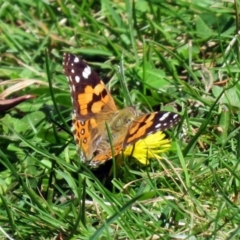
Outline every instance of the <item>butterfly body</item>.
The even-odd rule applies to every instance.
[[[138,117],[135,107],[129,107],[119,110],[116,106],[114,100],[102,81],[98,76],[83,60],[72,54],[65,54],[63,62],[64,71],[69,81],[70,88],[73,107],[73,132],[78,149],[80,153],[80,159],[90,165],[95,167],[105,162],[113,156],[118,154],[128,145],[133,144],[137,141],[157,131],[161,131],[170,128],[178,122],[180,118],[178,114],[167,112],[156,112],[139,116]]]

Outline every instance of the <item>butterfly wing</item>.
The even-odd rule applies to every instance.
[[[163,131],[172,127],[177,124],[180,120],[180,116],[178,114],[170,112],[158,111],[160,112],[156,112],[148,114],[143,115],[135,118],[131,123],[128,129],[128,131],[123,141],[116,145],[114,145],[114,155],[118,155],[124,148],[137,142],[138,140],[143,139],[147,136],[154,133],[158,131]],[[102,152],[96,155],[93,159],[91,164],[94,166],[98,165],[104,161],[105,161],[112,158],[112,151],[110,148],[108,151]]]
[[[143,115],[138,117],[132,121],[131,126],[130,124],[129,130],[124,142],[123,147],[125,147],[130,144],[134,144],[136,142],[140,139],[145,138],[145,137],[158,131],[163,131],[172,127],[177,124],[180,120],[180,116],[178,114],[170,112],[158,111],[160,112],[155,112],[148,114]]]
[[[99,77],[83,60],[76,56],[72,54],[68,53],[64,54],[63,65],[64,71],[68,79],[71,93],[71,97],[73,102],[73,109],[79,119],[100,118],[105,119],[104,114],[109,115],[109,113],[116,111],[117,109],[116,105],[112,97],[102,81]]]
[[[98,144],[101,140],[101,136],[105,130],[105,122],[118,110],[113,99],[109,92],[106,88],[104,84],[95,72],[80,58],[72,54],[67,53],[64,55],[63,64],[64,72],[68,79],[69,83],[73,108],[73,132],[76,143],[80,151],[81,159],[84,161],[91,159],[94,151],[95,151]]]

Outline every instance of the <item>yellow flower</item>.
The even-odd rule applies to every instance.
[[[170,141],[169,139],[164,139],[166,135],[162,132],[157,132],[155,133],[150,135],[145,138],[138,141],[133,145],[127,147],[122,153],[126,156],[133,156],[133,157],[144,165],[149,164],[149,159],[152,158],[161,159],[161,156],[158,154],[169,150],[170,146],[171,146]]]

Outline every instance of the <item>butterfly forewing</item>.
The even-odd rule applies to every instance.
[[[64,71],[69,81],[69,83],[73,105],[73,108],[77,115],[82,119],[86,119],[92,117],[97,114],[103,114],[107,112],[116,111],[117,109],[113,99],[106,88],[104,84],[98,76],[83,60],[76,56],[72,54],[66,53],[64,56],[63,65]]]
[[[156,112],[148,114],[143,115],[136,118],[132,123],[129,128],[128,134],[125,139],[124,143],[124,147],[125,147],[130,144],[133,144],[138,141],[138,140],[143,138],[158,131],[163,131],[170,128],[175,125],[180,121],[180,116],[176,113],[160,111],[161,112]]]

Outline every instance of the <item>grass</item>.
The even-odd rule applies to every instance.
[[[2,3],[0,9],[1,98],[12,98],[29,94],[37,96],[1,113],[0,126],[0,198],[0,239],[54,239],[57,235],[71,239],[240,239],[240,223],[239,193],[240,187],[239,118],[239,62],[239,2],[193,1],[114,1],[103,0],[101,1],[31,1],[15,1]],[[162,109],[179,112],[182,116],[182,121],[177,127],[167,132],[173,140],[173,147],[164,157],[162,161],[152,160],[150,165],[142,166],[132,159],[126,159],[121,167],[116,169],[114,175],[110,175],[111,161],[95,170],[90,169],[79,162],[70,130],[71,124],[71,104],[68,84],[62,70],[62,57],[64,52],[70,52],[82,56],[98,73],[108,85],[119,107],[123,108],[131,103],[139,107],[144,112]],[[123,79],[129,91],[120,87]],[[117,71],[120,64],[122,72]]]

